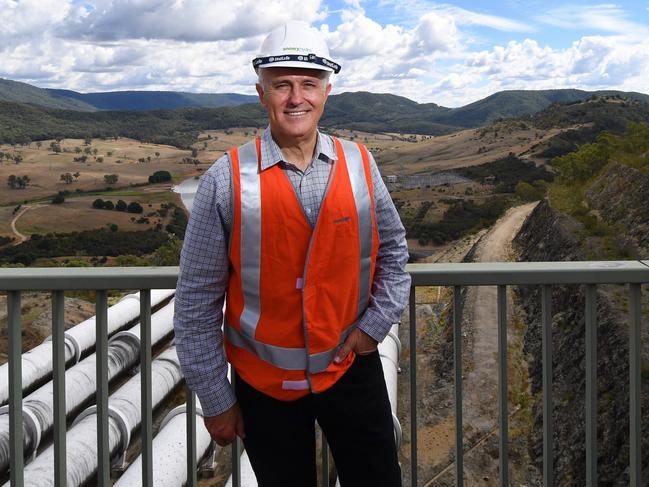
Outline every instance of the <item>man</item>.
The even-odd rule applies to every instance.
[[[408,257],[404,230],[371,155],[360,145],[327,137],[316,129],[331,88],[329,76],[341,68],[329,59],[328,47],[317,31],[300,22],[290,22],[270,33],[253,63],[258,74],[257,93],[268,114],[269,126],[260,137],[225,154],[201,177],[184,242],[176,300],[175,328],[178,354],[189,386],[199,396],[207,429],[218,444],[224,446],[241,436],[260,486],[316,486],[314,421],[318,422],[329,442],[342,486],[401,486],[401,482],[389,405],[377,345],[399,319],[408,298],[410,279],[404,268]],[[234,391],[227,379],[226,355],[235,372]]]

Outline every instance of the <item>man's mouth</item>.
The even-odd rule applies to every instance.
[[[292,117],[296,117],[304,115],[308,113],[307,111],[296,111],[292,112],[285,112],[285,114]]]

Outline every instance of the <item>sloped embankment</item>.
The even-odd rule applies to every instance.
[[[585,295],[582,286],[554,286],[552,294],[553,320],[554,433],[554,455],[555,485],[585,485],[585,421],[584,408],[585,386],[585,321],[584,317]],[[598,399],[598,471],[600,485],[628,486],[629,440],[629,423],[628,315],[626,311],[626,291],[622,286],[598,286],[597,313]],[[553,210],[544,200],[529,216],[514,241],[520,252],[520,261],[553,261],[586,260],[579,236],[582,230],[580,223]],[[542,378],[541,345],[541,294],[539,286],[525,286],[518,289],[519,299],[527,314],[528,327],[525,340],[533,398],[534,427],[531,442],[531,455],[538,467],[542,468]],[[643,465],[649,465],[649,412],[645,406],[643,413]],[[645,373],[643,380],[643,403],[647,405],[649,381]],[[607,210],[603,210],[602,217],[606,218]],[[598,193],[604,199],[604,190]]]
[[[586,193],[590,206],[598,211],[599,215],[608,225],[621,227],[623,234],[632,239],[639,257],[645,259],[649,258],[649,174],[627,165],[612,163],[604,171],[594,182]]]

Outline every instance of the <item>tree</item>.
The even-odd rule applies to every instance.
[[[79,180],[78,179],[80,175],[80,174],[78,171],[73,174],[73,175],[75,179],[75,180]]]
[[[50,149],[55,153],[61,153],[62,151],[61,146],[59,142],[54,141],[50,143]]]
[[[73,177],[71,173],[67,172],[60,175],[60,180],[68,184],[72,183],[73,179]]]
[[[40,150],[41,146],[42,148],[42,143],[41,141],[37,141],[36,144],[38,150]]]
[[[16,154],[13,158],[16,164],[18,164],[23,161],[23,156],[20,154]]]
[[[100,156],[101,157],[97,157],[96,160],[98,163],[102,163],[104,162],[104,158]]]
[[[116,206],[115,204],[115,208],[117,211],[121,211],[123,212],[127,210],[127,206],[126,202],[120,199],[119,201],[118,199]]]
[[[104,204],[103,209],[110,210],[114,210],[115,206],[112,201],[108,200],[104,202]]]
[[[150,175],[148,179],[149,183],[155,184],[156,183],[167,182],[171,181],[172,178],[170,173],[169,172],[165,170],[160,170],[162,171],[157,171]]]
[[[92,144],[92,138],[89,136],[85,136],[84,139],[84,145],[89,146]]]
[[[93,201],[92,206],[94,208],[99,209],[103,209],[105,205],[105,203],[103,199],[97,198],[97,199]]]
[[[17,177],[14,175],[10,175],[9,177],[8,175],[7,182],[8,186],[12,189],[16,189],[18,186]]]
[[[156,151],[155,154],[156,158],[158,158],[159,160],[160,154],[160,153]]]
[[[137,202],[130,202],[126,210],[130,213],[143,213],[143,207]]]
[[[120,177],[116,174],[108,174],[104,175],[104,180],[106,184],[116,184],[119,178]]]
[[[53,203],[51,204],[62,204],[65,200],[65,198],[63,192],[59,192],[58,194],[54,196],[51,202]]]
[[[196,158],[198,154],[198,149],[194,148],[192,148],[191,151],[192,158]]]

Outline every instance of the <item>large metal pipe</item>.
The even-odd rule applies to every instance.
[[[402,429],[397,416],[397,405],[398,383],[399,361],[401,349],[401,343],[398,337],[398,324],[394,324],[385,339],[378,346],[382,366],[392,413],[395,439],[398,451],[402,441]],[[246,452],[244,451],[241,456],[240,464],[241,472],[241,485],[247,487],[257,487],[258,484]],[[226,487],[232,487],[232,478],[231,476],[226,484]]]
[[[52,343],[49,337],[43,343],[24,353],[21,358],[22,366],[22,386],[23,394],[46,381],[51,377],[53,367],[52,362]],[[94,316],[65,331],[65,355],[66,367],[76,363],[94,349],[95,337],[95,318]],[[139,317],[140,311],[139,293],[134,293],[126,296],[108,309],[108,330],[109,336],[122,329]],[[6,404],[9,398],[8,377],[8,363],[0,365],[0,406]],[[154,308],[173,294],[176,290],[151,290],[151,304]]]
[[[50,381],[26,397],[23,402],[23,442],[26,459],[38,449],[42,439],[52,430],[54,418],[53,403],[53,383]],[[66,415],[71,418],[84,403],[93,398],[96,388],[96,354],[92,354],[66,371],[65,377],[66,385]],[[108,347],[108,376],[109,382],[134,366],[139,361],[140,337],[140,325],[138,324],[129,330],[117,333],[111,340]],[[173,328],[174,300],[153,314],[151,318],[152,344],[156,345],[172,333]],[[8,467],[10,461],[9,448],[9,416],[7,406],[0,409],[0,472],[4,472]]]
[[[96,409],[93,405],[80,415],[73,426],[68,430],[66,439],[67,485],[73,487],[82,485],[94,475],[98,467],[98,454],[96,441],[97,433],[97,424]],[[140,373],[132,378],[109,398],[109,451],[112,458],[122,454],[128,446],[133,432],[140,426],[141,416]],[[155,408],[162,403],[181,381],[182,377],[174,346],[161,354],[151,364],[152,390],[152,408]],[[54,486],[54,449],[52,444],[24,468],[25,486],[43,487]],[[4,486],[9,487],[9,481]]]
[[[153,475],[152,484],[158,487],[181,487],[187,483],[187,463],[186,456],[178,453],[187,451],[186,433],[187,429],[186,405],[181,405],[170,412],[165,418],[161,424],[160,430],[153,440]],[[201,419],[203,415],[199,399],[196,403],[196,457],[199,462],[209,453],[212,442],[210,434]],[[119,478],[113,487],[130,487],[141,484],[142,456],[140,455]]]

